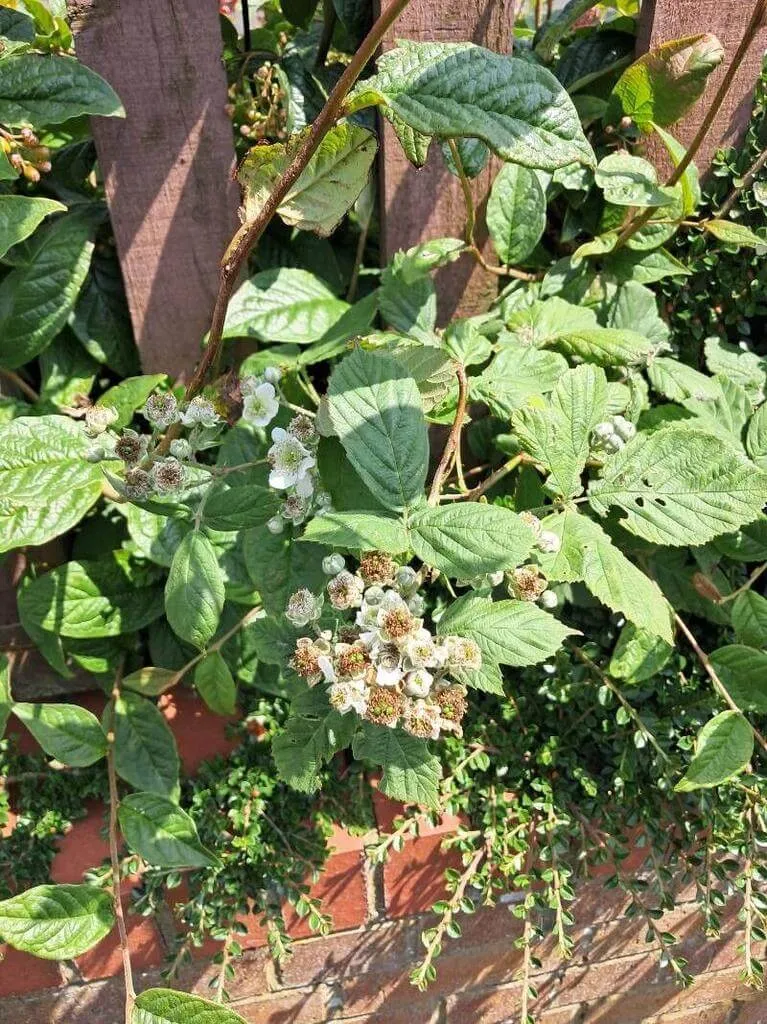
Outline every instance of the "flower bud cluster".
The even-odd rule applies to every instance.
[[[636,426],[621,415],[616,415],[611,419],[597,424],[594,428],[592,434],[592,450],[595,454],[604,455],[614,454],[624,447],[636,434]]]
[[[330,507],[330,497],[319,488],[319,479],[317,471],[317,447],[319,440],[312,415],[299,411],[289,422],[287,428],[274,427],[271,432],[272,445],[267,452],[267,460],[270,467],[269,486],[280,493],[283,500],[279,513],[267,522],[267,528],[274,534],[282,533],[286,524],[300,525],[312,514],[316,514]],[[278,387],[281,375],[278,368],[268,367],[262,377],[246,377],[239,383],[243,402],[242,420],[255,427],[267,428],[280,411],[280,396]]]
[[[4,129],[0,129],[0,147],[5,154],[10,164],[18,174],[33,183],[39,182],[42,174],[50,172],[52,168],[49,148],[41,144],[36,134],[28,127],[24,127],[16,135]]]
[[[334,629],[298,639],[290,665],[311,686],[326,685],[330,704],[343,715],[351,711],[375,724],[392,728],[399,727],[418,738],[437,739],[443,732],[461,733],[461,721],[467,709],[466,689],[450,675],[460,670],[479,670],[483,659],[475,640],[458,636],[436,637],[424,624],[419,575],[409,566],[398,566],[391,557],[378,551],[363,554],[356,569],[347,568],[343,557],[336,553],[326,558],[322,568],[331,576],[326,589],[329,602],[336,611],[353,613],[354,618]],[[316,622],[321,616],[324,599],[302,589],[290,598],[286,616],[298,628]]]

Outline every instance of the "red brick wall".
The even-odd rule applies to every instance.
[[[506,904],[462,919],[463,939],[446,943],[435,982],[424,995],[411,986],[407,976],[421,954],[420,931],[429,923],[428,908],[442,894],[441,873],[454,859],[441,850],[442,837],[455,823],[446,820],[438,829],[426,828],[383,866],[372,868],[363,855],[364,840],[336,830],[327,867],[313,889],[333,918],[335,933],[327,938],[312,938],[304,921],[292,920],[289,929],[296,938],[293,957],[280,968],[272,963],[258,928],[248,938],[249,947],[228,990],[234,1007],[249,1024],[316,1024],[334,1019],[386,1024],[517,1024],[519,1010],[521,953],[512,947],[521,927]],[[738,979],[739,967],[737,921],[725,921],[720,940],[705,940],[694,904],[686,902],[663,920],[662,927],[684,937],[681,951],[698,977],[691,990],[680,991],[644,939],[645,926],[624,916],[626,897],[594,880],[581,888],[574,912],[579,925],[574,957],[564,964],[548,942],[536,951],[543,964],[534,977],[540,997],[535,1011],[541,1024],[767,1024],[767,996],[747,990]],[[0,1024],[122,1024],[122,995],[119,957],[115,939],[111,935],[77,961],[58,965],[8,950],[0,967]],[[226,747],[223,720],[212,716],[182,694],[166,703],[166,713],[176,732],[187,769]],[[101,861],[106,849],[100,834],[104,809],[95,805],[62,841],[52,869],[55,881],[80,882],[83,870]],[[139,989],[162,983],[159,972],[168,952],[168,937],[156,921],[129,914],[130,938]],[[209,979],[219,970],[203,957],[179,979],[183,987],[207,996]],[[398,808],[377,793],[374,802],[379,830],[387,831]]]

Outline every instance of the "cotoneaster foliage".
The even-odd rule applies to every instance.
[[[212,934],[226,941],[215,1004],[165,988],[135,994],[127,971],[126,1024],[223,1024],[241,1019],[221,1004],[243,912],[263,913],[275,956],[288,948],[280,906],[287,899],[321,931],[328,923],[302,887],[308,857],[279,848],[285,831],[263,810],[287,816],[317,866],[325,854],[307,820],[313,794],[342,805],[333,763],[339,753],[378,771],[384,794],[435,814],[460,809],[475,826],[454,836],[466,870],[451,877],[413,983],[428,984],[444,937],[461,934],[456,916],[508,889],[523,890],[524,1020],[528,1022],[539,908],[555,910],[557,946],[567,957],[576,846],[594,845],[619,863],[632,814],[661,860],[656,891],[618,869],[610,882],[625,889],[680,983],[690,980],[672,935],[653,923],[672,901],[673,875],[697,877],[709,933],[732,892],[743,894],[744,980],[760,985],[766,904],[757,854],[767,833],[763,812],[767,658],[767,601],[760,592],[767,556],[767,357],[742,339],[686,337],[682,313],[664,317],[655,292],[683,290],[709,252],[762,254],[767,247],[755,172],[712,209],[672,129],[724,55],[711,35],[675,41],[632,62],[634,20],[604,5],[590,29],[574,25],[588,5],[578,0],[532,35],[522,19],[514,57],[466,43],[400,43],[363,76],[330,89],[312,4],[268,5],[256,75],[234,74],[229,106],[241,146],[242,226],[229,253],[236,270],[259,240],[247,277],[223,306],[200,367],[186,390],[161,375],[139,375],[89,140],[56,132],[74,117],[124,113],[109,86],[74,60],[67,24],[38,3],[0,14],[1,197],[0,368],[18,394],[3,400],[0,434],[0,551],[28,550],[77,531],[60,565],[31,564],[19,588],[19,621],[54,670],[66,678],[77,665],[102,680],[109,697],[102,719],[76,704],[16,701],[9,659],[0,678],[0,718],[16,717],[58,765],[91,773],[105,764],[110,794],[111,868],[80,885],[37,884],[0,901],[0,940],[44,958],[73,959],[122,923],[118,883],[129,865],[145,870],[141,903],[148,912],[185,869],[193,895],[181,910],[193,944]],[[416,167],[437,146],[467,196],[466,233],[400,251],[379,274],[363,264],[374,223],[370,178],[377,147],[374,111],[387,119]],[[242,714],[249,739],[228,765],[182,785],[175,741],[155,699],[186,684],[218,715]],[[438,327],[434,272],[457,259],[477,259],[499,278],[499,293],[489,312]],[[496,263],[480,252],[470,183],[492,153],[502,161],[486,209]],[[369,21],[365,4],[336,4],[323,23],[327,27],[358,43]],[[666,182],[642,153],[656,135],[679,170]],[[419,826],[411,813],[371,853],[379,858]],[[240,366],[228,368],[229,339],[252,339],[255,349]],[[227,22],[224,58],[239,71],[248,62]],[[326,236],[356,226],[355,259]],[[43,174],[54,199],[31,191]],[[270,226],[264,209],[274,195],[278,217]]]

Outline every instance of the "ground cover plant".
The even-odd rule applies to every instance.
[[[13,700],[13,650],[3,661],[1,714],[29,728],[55,769],[3,746],[7,778],[28,806],[4,850],[0,938],[39,957],[72,959],[117,927],[124,943],[127,1023],[241,1019],[224,1005],[245,912],[261,915],[275,957],[290,952],[281,909],[288,901],[321,932],[329,922],[306,892],[306,866],[321,867],[329,820],[368,825],[364,770],[377,769],[382,791],[412,808],[369,854],[380,859],[420,827],[417,812],[463,811],[469,824],[452,838],[464,868],[449,875],[412,982],[427,986],[445,938],[460,937],[460,915],[515,890],[526,979],[519,1019],[533,1019],[535,944],[550,924],[563,957],[571,954],[575,879],[605,861],[681,985],[690,975],[660,919],[690,878],[697,884],[703,931],[714,936],[727,903],[738,901],[745,983],[761,986],[767,900],[763,891],[767,534],[767,358],[753,338],[760,321],[763,253],[763,82],[743,152],[723,155],[704,195],[693,158],[731,78],[726,75],[697,138],[685,153],[672,129],[724,56],[718,40],[703,33],[633,60],[636,11],[576,1],[540,26],[520,18],[514,57],[466,44],[404,42],[374,60],[380,39],[408,2],[397,0],[371,29],[366,5],[267,5],[265,20],[244,42],[224,26],[232,117],[241,152],[242,224],[226,254],[209,336],[187,388],[138,370],[84,115],[122,116],[119,100],[107,84],[75,61],[65,21],[28,2],[30,16],[0,9],[3,183],[0,367],[17,394],[3,400],[0,454],[0,549],[32,553],[17,598],[24,630],[60,676],[80,666],[102,681],[108,699],[102,720],[78,704]],[[376,114],[388,119],[415,166],[437,145],[466,194],[466,233],[402,251],[377,275],[370,178],[377,149]],[[150,914],[184,875],[189,895],[178,911],[187,931],[168,976],[207,935],[225,940],[213,1003],[167,988],[134,993],[118,884],[138,866],[144,873],[137,906]],[[155,699],[190,684],[215,713],[241,716],[238,752],[181,781],[175,742]],[[79,886],[45,881],[56,835],[90,795],[108,798],[111,863]],[[488,313],[437,327],[434,271],[465,254],[498,276],[499,296]],[[480,252],[470,182],[493,153],[501,162],[486,210],[497,263]],[[667,148],[674,170],[665,182],[642,154],[651,137]],[[646,846],[651,876],[621,870],[631,842]],[[34,557],[34,549],[64,536],[67,556],[53,569]],[[235,367],[232,340],[252,339],[254,352]],[[29,878],[11,878],[20,850],[29,853]],[[743,38],[747,46],[765,12],[760,1]],[[738,317],[745,277],[752,306]]]

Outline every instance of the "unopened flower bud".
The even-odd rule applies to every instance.
[[[395,584],[400,591],[405,593],[413,589],[417,584],[418,577],[416,572],[411,566],[402,566],[396,571],[395,578]]]
[[[24,162],[22,166],[22,172],[24,177],[29,181],[33,183],[37,183],[40,181],[41,175],[38,169],[28,162]]]
[[[188,440],[184,438],[180,438],[172,440],[169,448],[171,455],[180,460],[185,460],[190,458],[192,454],[192,448]]]
[[[284,531],[285,521],[279,516],[274,516],[267,521],[266,525],[269,532],[275,535],[279,535]]]
[[[554,532],[547,530],[542,530],[538,539],[538,547],[542,552],[552,554],[558,552],[561,547],[561,541],[559,536]]]
[[[142,411],[145,418],[156,428],[165,428],[177,421],[179,417],[177,400],[171,392],[155,393],[148,397]]]
[[[636,434],[636,428],[634,424],[620,415],[616,415],[613,419],[614,432],[625,442],[631,440]]]
[[[407,607],[412,614],[417,617],[421,617],[425,610],[425,599],[419,594],[415,592],[407,601]]]
[[[330,576],[334,576],[343,571],[346,566],[344,557],[338,553],[334,553],[325,557],[322,562],[322,569],[325,574]]]
[[[282,371],[277,367],[270,366],[266,368],[263,375],[265,380],[273,385],[277,385],[282,377]]]
[[[550,590],[546,590],[540,595],[539,602],[544,609],[552,610],[558,606],[558,598],[555,592]]]

